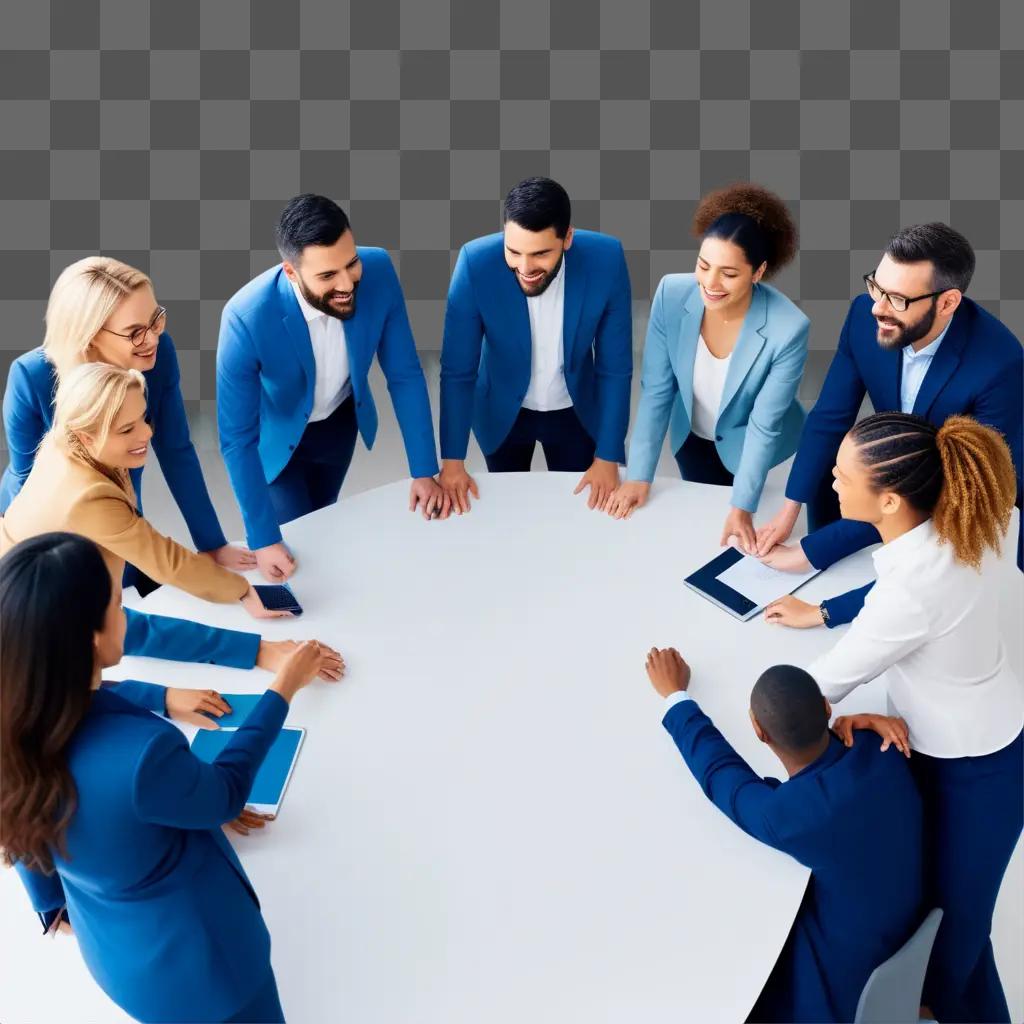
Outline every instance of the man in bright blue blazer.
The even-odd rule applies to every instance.
[[[572,228],[570,197],[558,183],[546,178],[529,178],[512,188],[504,202],[504,232],[475,239],[462,247],[449,288],[441,360],[440,444],[443,465],[440,482],[455,511],[469,511],[469,492],[479,494],[464,466],[471,427],[491,472],[529,471],[536,443],[541,442],[549,470],[583,473],[576,493],[590,486],[589,505],[597,508],[618,484],[618,464],[625,461],[624,442],[629,414],[632,367],[631,287],[621,242],[606,235]]]
[[[922,803],[904,756],[895,746],[879,749],[877,734],[856,731],[849,747],[827,728],[831,712],[814,679],[803,670],[786,664],[770,668],[757,680],[751,695],[750,717],[756,734],[778,756],[789,775],[787,782],[761,777],[740,757],[689,695],[690,670],[677,650],[651,650],[647,660],[648,676],[664,700],[663,723],[704,794],[748,835],[787,854],[812,870],[808,887],[782,951],[748,1020],[779,1022],[848,1022],[854,1019],[860,994],[872,971],[909,940],[924,915],[922,868]],[[738,955],[742,955],[742,936],[737,936]]]
[[[347,216],[331,199],[306,193],[291,200],[281,215],[276,235],[283,262],[259,275],[231,298],[223,310],[217,354],[217,401],[221,449],[242,514],[248,541],[266,578],[284,580],[293,571],[294,561],[282,541],[280,525],[336,501],[353,454],[357,433],[372,449],[379,420],[367,377],[375,353],[383,370],[405,444],[411,476],[411,504],[429,518],[442,512],[443,495],[434,478],[438,468],[429,400],[398,278],[386,250],[356,246]]]
[[[892,238],[875,272],[864,276],[868,292],[852,302],[834,357],[817,403],[809,414],[787,485],[785,506],[758,534],[760,554],[789,537],[802,503],[808,506],[809,535],[802,544],[809,563],[822,569],[851,553],[881,540],[871,525],[841,520],[830,474],[842,439],[855,422],[866,394],[876,412],[899,411],[920,415],[939,427],[951,415],[967,415],[1001,432],[1010,448],[1018,478],[1017,504],[1020,509],[1024,442],[1024,353],[1019,340],[1001,322],[964,295],[973,274],[976,259],[968,240],[945,224],[936,223],[904,228]],[[850,621],[862,606],[866,587],[826,604],[828,626]],[[1024,534],[1018,533],[1018,565],[1021,561]]]

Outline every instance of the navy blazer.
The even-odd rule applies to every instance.
[[[181,390],[179,364],[171,336],[165,332],[160,336],[155,366],[143,374],[146,380],[147,419],[153,429],[152,446],[170,490],[184,518],[197,551],[212,551],[227,544],[205,483],[199,460],[192,442]],[[0,515],[4,514],[31,471],[37,447],[53,423],[53,406],[57,383],[56,372],[40,346],[23,354],[10,367],[3,403],[3,420],[11,460],[0,481]],[[140,515],[142,511],[142,467],[130,471]]]
[[[193,756],[181,731],[151,712],[162,710],[164,687],[129,681],[97,690],[68,747],[67,761],[79,798],[67,832],[67,859],[54,852],[56,872],[50,876],[16,865],[37,912],[44,915],[65,905],[85,963],[100,987],[131,1016],[144,1021],[220,1021],[240,1011],[271,977],[270,940],[255,893],[221,826],[241,813],[257,771],[286,718],[288,705],[276,692],[267,691],[212,765]]]
[[[827,749],[817,760],[784,783],[758,776],[734,750],[692,699],[675,704],[665,715],[664,724],[698,783],[715,805],[749,835],[788,854],[811,870],[811,879],[785,945],[749,1019],[753,1021],[818,1022],[853,1021],[860,994],[871,972],[910,937],[922,917],[922,804],[906,760],[894,747],[882,754],[876,733],[857,731],[852,749],[832,735]]]
[[[491,454],[503,443],[518,415],[531,380],[532,338],[527,299],[504,258],[504,234],[498,233],[473,240],[462,247],[449,288],[441,356],[440,435],[442,459],[465,459],[471,425],[484,454]],[[633,361],[630,279],[621,242],[609,236],[579,229],[564,256],[565,277],[563,331],[565,381],[575,412],[596,445],[597,458],[624,463]]]
[[[1017,507],[1022,506],[1022,453],[1024,449],[1024,352],[1019,341],[1006,326],[973,301],[964,296],[927,371],[912,411],[939,427],[951,415],[967,415],[1001,432],[1010,449],[1017,475]],[[855,422],[865,394],[876,412],[901,410],[902,351],[880,347],[870,296],[860,295],[852,302],[840,336],[839,344],[818,399],[806,421],[786,489],[786,497],[804,504],[813,498],[822,480],[830,473],[842,438]],[[803,539],[806,556],[819,570],[881,539],[872,525],[843,519]],[[853,620],[870,585],[829,601],[830,625]],[[1020,517],[1018,536],[1018,565],[1024,567],[1024,515]]]
[[[249,546],[257,549],[282,540],[268,485],[282,472],[302,436],[313,408],[316,368],[309,331],[290,282],[278,264],[245,285],[224,305],[217,351],[217,408],[221,450],[242,514]],[[384,374],[405,445],[411,477],[432,477],[438,470],[435,439],[427,388],[407,315],[401,285],[388,253],[381,248],[357,247],[363,266],[354,315],[343,323],[358,429],[368,449],[373,447],[379,420],[367,376],[375,354]]]
[[[174,661],[215,664],[242,669],[252,669],[256,663],[261,637],[257,634],[214,627],[191,621],[172,617],[146,614],[125,607],[126,631],[123,647],[125,655],[145,657]]]

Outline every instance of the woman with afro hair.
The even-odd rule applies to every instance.
[[[694,273],[667,274],[660,282],[653,300],[642,364],[642,393],[629,449],[626,481],[611,495],[605,508],[614,518],[625,518],[647,501],[666,433],[671,432],[671,448],[685,481],[732,486],[731,507],[723,527],[721,543],[734,536],[746,551],[757,549],[753,520],[768,471],[795,453],[805,415],[796,397],[807,354],[809,320],[784,294],[763,282],[792,260],[797,248],[797,229],[781,198],[756,184],[741,183],[711,193],[700,202],[694,216],[693,233],[701,240]]]

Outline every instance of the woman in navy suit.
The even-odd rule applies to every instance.
[[[141,371],[146,379],[149,421],[154,431],[152,444],[169,487],[183,515],[197,551],[209,553],[223,567],[241,572],[255,567],[255,556],[249,551],[228,545],[211,501],[190,434],[180,387],[180,374],[174,343],[166,331],[167,311],[157,303],[149,276],[110,257],[94,256],[77,261],[63,270],[52,288],[46,312],[46,334],[42,345],[23,354],[11,365],[3,405],[3,418],[11,461],[0,482],[0,515],[4,514],[30,473],[39,443],[52,425],[54,396],[59,379],[82,362],[101,362]],[[131,474],[141,512],[141,472],[140,468]],[[136,580],[129,574],[126,585]]]
[[[734,535],[748,552],[756,547],[753,520],[768,471],[794,453],[806,416],[796,397],[807,355],[809,319],[784,295],[762,281],[786,265],[796,252],[797,230],[783,201],[767,190],[753,184],[738,184],[705,196],[695,213],[693,230],[702,239],[694,274],[669,274],[661,281],[653,301],[643,358],[642,394],[630,443],[626,477],[604,506],[613,517],[624,518],[646,502],[666,434],[671,432],[671,446],[684,481],[731,486],[731,507],[723,525],[722,544]]]
[[[98,548],[84,537],[52,532],[23,542],[0,559],[0,775],[0,843],[6,863],[15,865],[47,930],[74,931],[88,969],[109,998],[141,1021],[209,1022],[213,1021],[282,1022],[283,1017],[270,960],[270,940],[255,892],[220,827],[239,816],[258,770],[283,723],[292,697],[316,675],[321,656],[315,640],[303,643],[287,661],[249,717],[214,762],[208,765],[191,754],[183,733],[151,711],[163,706],[165,688],[141,682],[102,684],[101,670],[120,661],[125,630],[119,581],[112,581]]]

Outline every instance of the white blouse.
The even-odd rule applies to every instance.
[[[692,387],[693,400],[691,429],[697,436],[707,440],[714,440],[717,422],[727,374],[733,353],[720,360],[712,354],[701,333],[699,338],[695,356]]]
[[[940,543],[931,519],[872,553],[878,579],[848,631],[831,650],[807,666],[831,704],[839,702],[858,685],[884,674],[892,706],[907,721],[912,749],[937,757],[950,758],[987,755],[1009,745],[1024,728],[1024,689],[1008,664],[999,624],[998,560],[993,551],[986,554],[980,572],[955,560],[951,545]]]

